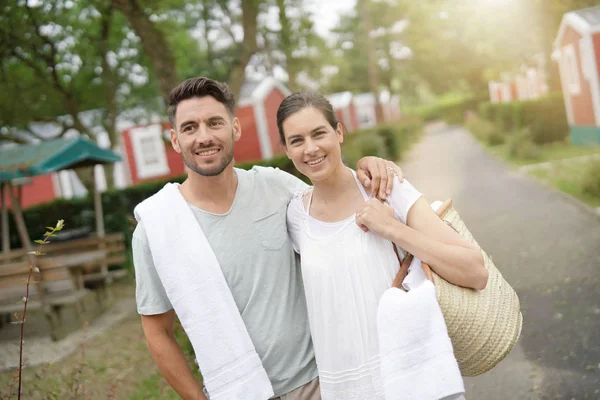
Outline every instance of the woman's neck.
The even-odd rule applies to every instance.
[[[327,178],[319,181],[313,182],[313,203],[316,198],[319,202],[326,203],[334,203],[338,199],[345,196],[349,190],[354,189],[357,185],[351,170],[341,163]]]

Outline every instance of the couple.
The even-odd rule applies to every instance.
[[[393,176],[402,174],[394,163],[374,158],[361,159],[355,172],[342,164],[341,147],[345,134],[326,99],[318,94],[296,93],[283,100],[276,118],[283,146],[297,169],[312,181],[313,188],[279,169],[254,167],[250,172],[233,168],[233,145],[241,136],[240,121],[234,116],[235,102],[226,85],[207,78],[190,78],[170,93],[171,142],[188,167],[188,178],[182,185],[169,185],[136,207],[137,226],[133,239],[137,305],[148,347],[167,382],[185,399],[281,399],[294,400],[331,399],[384,399],[378,360],[376,318],[378,300],[391,283],[399,267],[391,242],[429,263],[436,272],[454,284],[481,289],[485,286],[487,278],[481,254],[437,217],[419,192],[407,182]],[[172,334],[175,312],[191,340],[208,392],[204,391],[191,372]],[[370,196],[367,190],[387,199],[389,206]],[[302,266],[294,250],[302,256]]]

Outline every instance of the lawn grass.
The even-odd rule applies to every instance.
[[[506,144],[495,146],[486,146],[494,155],[516,166],[522,166],[579,157],[597,154],[600,154],[600,146],[585,147],[583,146],[576,146],[566,142],[559,142],[540,146],[539,147],[540,153],[538,157],[531,159],[523,159],[511,157],[508,152],[508,148]]]
[[[23,370],[23,378],[24,398],[28,400],[58,400],[73,398],[91,400],[103,400],[180,399],[161,375],[150,354],[145,341],[139,317],[133,307],[131,313],[127,318],[86,343],[84,348],[58,362],[38,366],[28,367]],[[0,372],[0,399],[5,395],[14,379],[15,370]],[[181,328],[176,325],[176,336],[188,359],[189,365],[197,371],[190,352],[190,347]],[[115,297],[123,299],[123,293],[128,293],[129,301],[134,291],[133,283],[127,283],[128,287],[121,288]],[[196,371],[200,383],[201,378]]]
[[[584,192],[582,181],[585,174],[589,174],[586,169],[591,161],[584,156],[600,155],[600,146],[593,146],[589,147],[577,146],[567,142],[559,142],[538,146],[539,152],[538,157],[531,159],[513,158],[509,153],[507,144],[492,146],[488,145],[485,141],[473,134],[473,136],[477,141],[496,157],[517,167],[529,166],[527,173],[539,180],[575,198],[592,207],[600,207],[600,197]],[[543,163],[550,163],[550,165],[535,166]]]
[[[170,387],[159,373],[155,373],[137,384],[135,388],[134,393],[129,396],[127,400],[179,400],[180,398],[174,390]]]
[[[540,180],[576,198],[592,207],[600,207],[600,197],[593,196],[583,191],[581,183],[582,170],[585,166],[584,162],[555,163],[556,164],[549,168],[531,169],[528,173]]]

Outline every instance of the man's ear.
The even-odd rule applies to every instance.
[[[241,124],[238,118],[236,117],[235,117],[232,122],[233,132],[233,139],[234,141],[238,141],[241,137],[242,132],[241,128]]]
[[[170,137],[171,143],[173,148],[176,152],[181,154],[181,148],[178,142],[177,134],[175,130],[174,129],[170,129]]]

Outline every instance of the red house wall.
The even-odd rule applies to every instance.
[[[593,109],[593,105],[590,84],[588,80],[584,78],[582,70],[582,59],[579,47],[579,42],[581,35],[568,26],[563,39],[562,46],[569,44],[573,45],[576,54],[580,87],[580,94],[578,95],[567,93],[570,97],[573,114],[573,121],[575,125],[595,125],[595,121]]]
[[[352,127],[346,125],[343,114],[343,109],[337,109],[336,111],[335,109],[335,114],[338,121],[342,122],[342,123],[348,131],[352,130]]]
[[[234,144],[234,158],[236,162],[244,162],[248,161],[259,160],[262,158],[254,113],[254,109],[252,105],[240,107],[236,110],[236,115],[240,121],[242,134],[240,140]]]
[[[276,112],[279,106],[286,96],[282,92],[277,89],[273,89],[266,97],[264,103],[264,109],[265,111],[268,129],[273,155],[280,155],[285,153],[283,146],[280,143],[280,139],[277,124]]]
[[[354,104],[352,103],[351,102],[349,107],[350,109],[351,122],[351,126],[346,129],[348,129],[352,131],[358,129],[359,123],[356,109]]]
[[[518,91],[516,82],[512,82],[510,83],[511,101],[519,100]]]
[[[56,194],[51,174],[33,176],[31,183],[21,186],[21,205],[23,209],[39,204],[52,201],[56,198]],[[18,188],[13,186],[13,192],[16,198],[18,195]],[[7,201],[7,205],[9,208],[11,204],[9,196],[7,195],[5,200]]]
[[[600,31],[592,36],[593,49],[595,58],[596,66],[596,70],[598,75],[599,81],[600,83]]]

